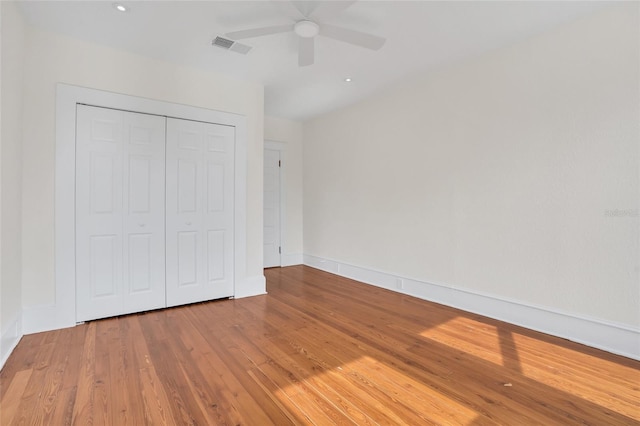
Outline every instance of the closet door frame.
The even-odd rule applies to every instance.
[[[246,118],[240,115],[177,104],[59,83],[57,87],[56,112],[55,221],[55,282],[56,300],[55,305],[46,310],[50,330],[76,325],[75,220],[75,153],[76,105],[81,104],[204,122],[226,125],[235,127],[234,180],[234,267],[234,283],[236,289],[239,277],[245,276],[246,267],[246,211],[247,135]]]

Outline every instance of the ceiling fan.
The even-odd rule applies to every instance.
[[[225,35],[234,40],[250,38],[288,32],[294,32],[299,38],[298,57],[298,66],[308,66],[314,63],[315,37],[319,35],[335,39],[347,43],[373,50],[379,50],[384,44],[386,39],[381,37],[346,28],[324,24],[323,21],[336,16],[356,1],[280,1],[272,0],[273,3],[281,9],[283,13],[293,20],[294,24],[270,26],[230,32]]]

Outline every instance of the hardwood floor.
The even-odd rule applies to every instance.
[[[521,328],[345,279],[303,266],[265,270],[269,295],[243,299],[217,301],[98,321],[63,330],[24,336],[0,374],[0,424],[89,425],[195,424],[200,425],[372,424],[505,425],[555,424],[640,425],[640,362],[617,356]]]

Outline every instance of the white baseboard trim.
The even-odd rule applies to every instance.
[[[42,332],[71,327],[75,326],[75,322],[70,315],[55,305],[46,305],[44,306],[36,306],[23,308],[22,320],[23,326],[23,334],[25,335]]]
[[[266,294],[266,278],[262,275],[258,275],[256,276],[248,277],[243,280],[240,285],[236,284],[234,299],[254,296],[258,295],[262,295]]]
[[[518,301],[441,284],[437,284],[409,279],[402,277],[311,255],[304,254],[304,264],[308,266],[361,282],[495,319],[569,340],[636,360],[640,360],[640,330],[626,325],[580,316],[545,307],[537,306]]]
[[[5,327],[0,336],[0,369],[4,366],[9,357],[19,342],[23,335],[22,328],[22,314],[20,311],[16,318]]]
[[[24,335],[66,328],[75,326],[76,324],[71,315],[64,309],[56,305],[47,305],[24,308],[22,314],[22,332]],[[234,297],[239,298],[248,297],[256,295],[266,294],[266,278],[262,275],[248,277],[236,284],[235,293]]]
[[[301,253],[284,253],[282,254],[281,255],[281,266],[284,267],[290,266],[299,265],[303,264],[303,254]]]

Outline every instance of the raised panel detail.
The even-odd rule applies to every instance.
[[[90,275],[92,294],[93,298],[115,295],[117,291],[115,280],[116,280],[115,264],[116,248],[116,235],[100,235],[90,237],[90,263],[91,275]]]
[[[197,232],[186,231],[178,233],[178,286],[194,285],[197,284]]]
[[[151,132],[149,128],[145,127],[131,126],[130,131],[130,136],[129,143],[133,145],[151,145]]]
[[[218,212],[224,210],[224,190],[225,186],[224,177],[224,164],[209,162],[207,165],[207,203],[209,212]]]
[[[223,230],[210,230],[207,234],[207,275],[208,281],[211,281],[223,279],[225,275],[224,265],[225,231]]]
[[[166,306],[165,259],[165,140],[166,118],[157,116],[77,104],[76,111],[75,177],[75,211],[76,321],[84,321],[158,308]]]
[[[178,213],[191,213],[196,211],[197,207],[197,163],[194,161],[186,160],[178,160]]]
[[[150,209],[150,174],[151,170],[150,157],[140,156],[131,156],[129,162],[129,209],[130,213],[149,213]]]
[[[151,290],[151,234],[131,234],[129,237],[129,272],[128,276],[130,293],[142,292]]]
[[[184,131],[180,131],[178,135],[178,146],[180,149],[195,150],[200,150],[200,137],[198,133],[194,132]]]
[[[93,141],[112,142],[116,142],[118,138],[119,123],[115,121],[94,119],[91,124],[91,138]]]
[[[219,152],[223,153],[226,152],[226,139],[227,139],[224,135],[212,134],[208,134],[204,137],[206,138],[206,143],[208,151],[213,152]]]
[[[232,296],[234,292],[234,140],[235,129],[230,126],[187,120],[167,118],[167,158],[173,159],[167,162],[166,187],[166,239],[167,243],[166,284],[166,305],[172,306]],[[190,151],[182,148],[195,145],[184,138],[191,133],[197,134],[197,150]]]
[[[114,155],[107,153],[96,153],[91,153],[90,178],[91,182],[90,199],[91,212],[95,214],[108,213],[113,213],[114,209]]]

